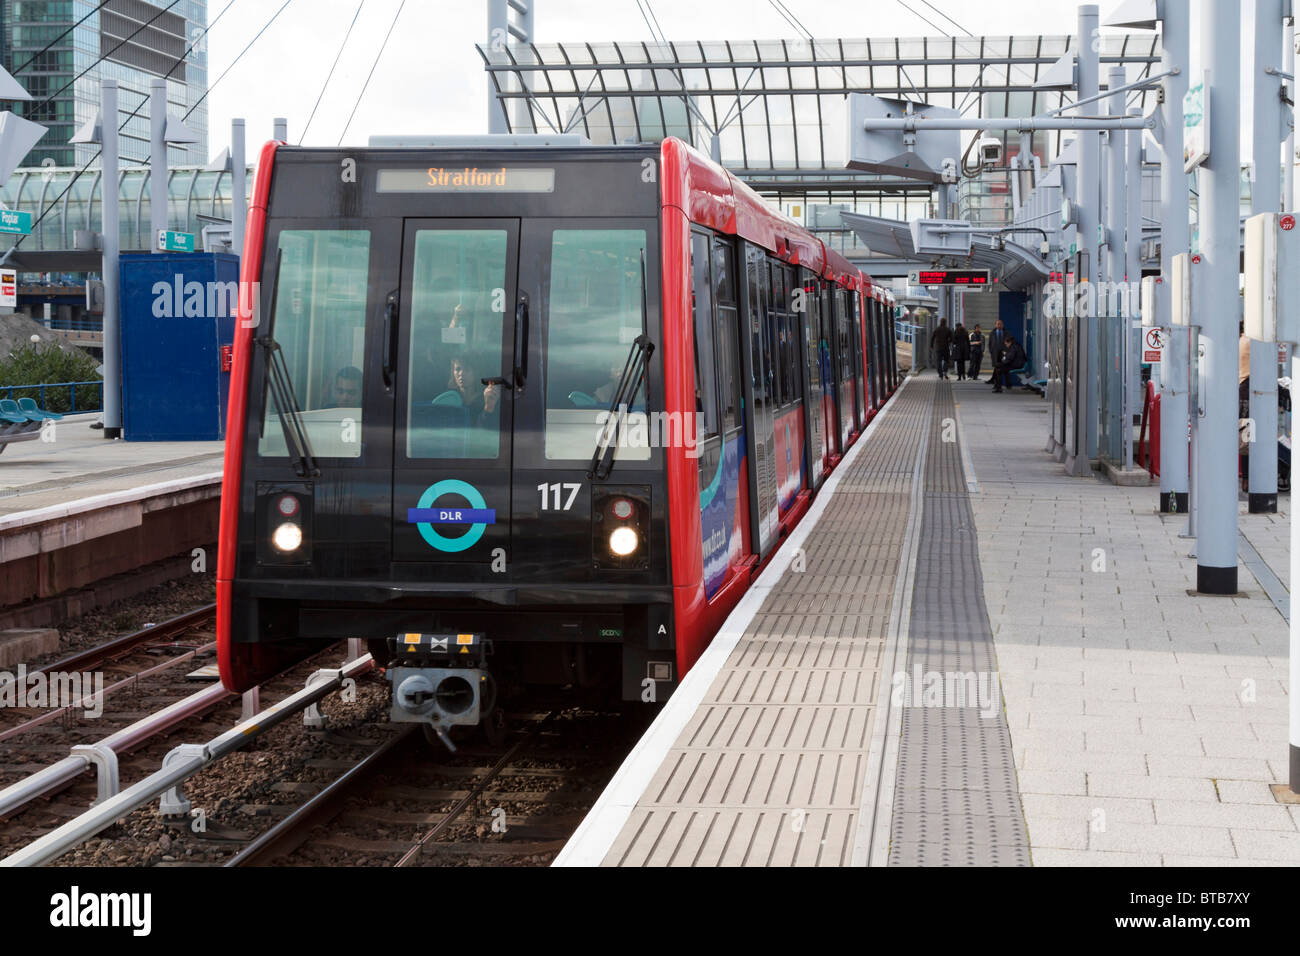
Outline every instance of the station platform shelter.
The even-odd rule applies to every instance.
[[[1241,594],[1195,597],[1194,540],[1181,537],[1187,518],[1157,513],[1158,487],[1116,487],[1099,476],[1069,477],[1047,451],[1047,403],[1027,391],[993,392],[985,381],[941,381],[930,371],[910,378],[855,447],[620,770],[555,863],[559,865],[652,866],[777,865],[1296,865],[1300,860],[1300,807],[1282,802],[1287,756],[1288,498],[1275,515],[1240,513]]]

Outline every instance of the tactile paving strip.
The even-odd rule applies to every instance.
[[[850,865],[867,774],[892,601],[911,505],[913,471],[924,442],[934,394],[931,383],[913,382],[891,402],[891,407],[842,474],[825,509],[803,544],[804,571],[788,570],[772,588],[606,854],[602,865]]]
[[[955,432],[955,408],[950,384],[938,383],[925,469],[925,491],[905,673],[895,676],[895,702],[902,705],[901,735],[892,814],[889,865],[1030,865],[1029,843],[1016,778],[1010,735],[1003,710],[991,629],[984,599],[977,540]]]

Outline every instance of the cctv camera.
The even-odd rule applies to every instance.
[[[998,165],[1002,162],[1003,150],[1002,141],[993,137],[982,137],[977,144],[980,163],[987,168]]]

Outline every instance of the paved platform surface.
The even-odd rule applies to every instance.
[[[953,386],[963,433],[979,488],[971,498],[980,547],[980,561],[1033,860],[1036,865],[1293,865],[1300,861],[1300,808],[1277,805],[1268,785],[1285,780],[1287,753],[1287,625],[1247,566],[1239,567],[1240,597],[1189,597],[1195,585],[1195,541],[1179,537],[1187,518],[1157,514],[1158,487],[1119,488],[1095,478],[1068,478],[1044,449],[1047,439],[1046,402],[1026,393],[994,394],[983,384]],[[1279,579],[1287,581],[1289,497],[1283,496],[1278,516],[1240,514],[1241,531]]]
[[[219,472],[222,465],[224,442],[130,442],[104,439],[101,431],[88,428],[98,414],[68,416],[56,423],[53,442],[37,440],[10,444],[0,456],[0,517],[61,504],[108,493]]]
[[[1194,597],[1194,541],[1180,536],[1187,519],[1157,514],[1158,487],[1119,488],[1098,477],[1070,478],[1047,452],[1047,403],[1025,392],[994,394],[984,383],[938,383],[932,374],[912,379],[865,438],[678,692],[686,714],[656,722],[557,862],[614,865],[1293,865],[1300,860],[1300,808],[1277,805],[1269,788],[1286,773],[1288,496],[1275,516],[1242,514],[1243,555],[1239,597]],[[966,699],[943,677],[968,678]]]

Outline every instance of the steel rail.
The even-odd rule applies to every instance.
[[[294,714],[321,700],[349,680],[367,672],[375,667],[373,658],[368,654],[346,663],[326,679],[315,682],[204,744],[175,748],[160,770],[104,801],[0,861],[0,867],[35,866],[50,862],[146,803],[181,784],[215,761],[244,746],[250,741]]]

